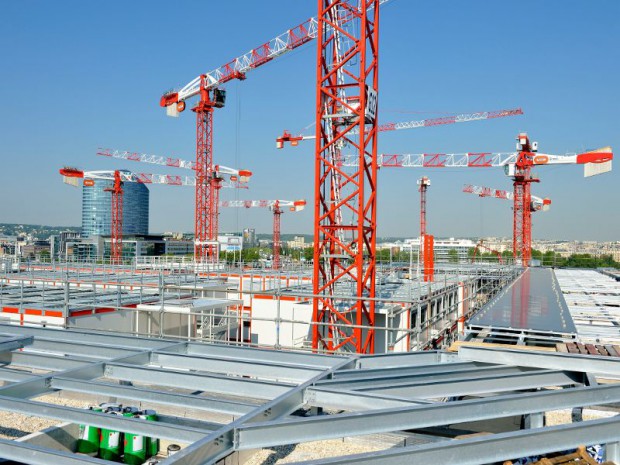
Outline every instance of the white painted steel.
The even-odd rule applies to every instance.
[[[295,44],[301,38],[292,34],[293,30],[289,29],[257,48],[251,50],[226,64],[206,73],[206,89],[212,89],[218,87],[228,80],[231,72],[235,73],[246,74],[262,64],[275,58],[285,54],[295,49]],[[178,102],[183,101],[198,95],[200,91],[200,86],[201,76],[198,76],[180,89],[178,92]],[[312,17],[306,23],[305,37],[309,39],[315,39],[318,32],[318,21],[316,17]],[[378,4],[383,4],[390,0],[380,0]],[[256,62],[256,56],[260,56],[260,63]]]

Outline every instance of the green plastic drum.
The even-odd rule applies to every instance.
[[[147,445],[147,456],[149,457],[156,456],[159,452],[159,439],[157,438],[148,437],[146,447]],[[157,416],[155,410],[144,410],[139,418],[149,421],[157,421]]]
[[[100,428],[87,425],[79,425],[79,433],[76,450],[77,452],[91,456],[96,457],[99,451],[100,439]],[[103,411],[100,407],[92,406],[88,409],[97,412]]]
[[[124,463],[134,465],[140,465],[144,463],[146,459],[147,450],[146,449],[146,438],[143,436],[129,433],[125,433],[124,442]]]
[[[99,456],[101,459],[113,461],[119,461],[120,459],[122,448],[122,439],[121,437],[122,433],[118,431],[101,428],[101,438],[99,450]],[[121,413],[112,411],[110,414],[115,415],[122,415]]]
[[[146,438],[141,435],[124,432],[124,455],[123,459],[124,463],[132,465],[142,465],[146,459]],[[138,408],[129,406],[124,408],[123,409],[123,417],[137,417],[140,413]]]

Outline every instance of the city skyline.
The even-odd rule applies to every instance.
[[[34,17],[28,7],[18,3],[6,4],[9,21],[0,33],[7,71],[0,78],[0,92],[6,109],[0,117],[4,135],[0,154],[15,171],[4,171],[3,186],[18,201],[2,203],[0,217],[5,222],[79,225],[81,193],[62,184],[57,170],[67,164],[86,169],[127,169],[154,173],[192,174],[173,169],[95,157],[100,146],[194,159],[194,114],[187,112],[177,119],[166,118],[157,101],[164,89],[183,84],[314,15],[314,4],[278,1],[272,9],[284,14],[266,14],[260,6],[247,2],[208,6],[209,15],[236,17],[235,27],[245,33],[230,34],[229,25],[212,24],[208,37],[197,38],[201,14],[186,18],[186,28],[164,35],[156,18],[166,14],[165,3],[153,2],[152,10],[129,4],[121,8],[120,2],[66,8],[67,20],[75,24],[70,33],[62,25],[44,20],[55,6],[42,4]],[[537,34],[515,34],[518,22],[516,2],[497,5],[467,4],[451,1],[425,6],[396,0],[382,7],[380,122],[403,121],[474,111],[524,107],[524,116],[380,135],[379,151],[385,153],[512,151],[516,134],[523,130],[540,143],[541,151],[560,154],[611,145],[619,148],[618,115],[620,66],[614,45],[620,41],[620,33],[612,24],[620,9],[616,2],[520,2],[518,10],[528,10],[528,26]],[[254,171],[249,191],[222,192],[223,199],[312,198],[313,144],[277,151],[274,142],[283,129],[299,132],[313,120],[315,45],[310,44],[248,75],[247,81],[228,84],[228,107],[215,112],[215,156],[218,163]],[[424,174],[433,180],[428,196],[429,232],[442,237],[511,236],[512,230],[511,203],[494,199],[480,199],[460,193],[466,183],[510,190],[509,180],[498,170],[401,170],[384,168],[380,173],[378,236],[415,237],[418,233],[418,196],[415,181]],[[579,166],[535,170],[543,182],[532,189],[535,194],[552,199],[551,211],[534,214],[533,239],[613,241],[618,238],[620,185],[616,172],[583,180]],[[193,231],[194,192],[190,187],[154,186],[151,190],[151,231]],[[236,232],[250,226],[268,234],[272,217],[267,211],[222,210],[219,229]],[[312,207],[301,213],[282,217],[282,233],[312,232]],[[37,108],[47,108],[54,116],[41,121]],[[258,17],[265,21],[262,28],[251,28]],[[36,93],[14,91],[19,88],[38,88]],[[435,22],[442,21],[441,35],[437,38]],[[208,7],[195,3],[196,10],[206,13]],[[403,40],[403,29],[413,32]],[[79,21],[86,14],[91,21]]]

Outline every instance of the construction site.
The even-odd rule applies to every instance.
[[[379,122],[379,23],[384,0],[319,0],[315,16],[211,71],[202,73],[180,88],[153,97],[153,108],[195,126],[196,158],[191,160],[106,148],[92,151],[102,163],[124,161],[187,170],[188,176],[110,169],[87,170],[73,166],[57,166],[64,182],[82,189],[84,199],[109,205],[109,234],[102,236],[95,255],[28,259],[0,256],[0,463],[39,465],[107,464],[165,465],[368,464],[620,464],[620,274],[617,270],[543,267],[532,255],[532,216],[550,210],[552,200],[534,195],[531,188],[544,180],[546,167],[582,168],[585,178],[610,174],[613,157],[611,146],[560,154],[542,152],[527,132],[518,132],[513,152],[389,154],[378,151],[380,133],[446,125],[490,124],[497,119],[522,117],[523,109],[515,108],[390,123]],[[298,181],[313,184],[314,197],[302,199],[283,191],[284,199],[223,200],[221,188],[244,192],[257,178],[250,169],[220,165],[231,162],[214,153],[214,120],[226,106],[226,86],[268,72],[269,64],[302,47],[316,47],[316,117],[312,134],[276,130],[276,150],[313,150],[314,171]],[[479,241],[467,258],[442,252],[427,213],[432,180],[453,169],[503,171],[514,188],[510,191],[466,183],[463,193],[500,199],[512,206],[512,251],[505,255]],[[195,191],[193,256],[127,256],[128,185],[183,185]],[[380,262],[377,249],[379,170],[424,169],[416,178],[416,243],[397,253],[401,259]],[[224,260],[218,239],[221,209],[267,211],[273,224],[269,266]],[[313,216],[312,260],[295,262],[282,258],[281,220],[304,210]],[[190,123],[184,110],[191,110],[196,123]]]

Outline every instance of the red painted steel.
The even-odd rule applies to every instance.
[[[425,282],[434,282],[434,236],[432,235],[424,234],[421,238],[422,242],[420,246],[421,250],[423,250],[424,278]]]
[[[111,231],[110,254],[111,263],[118,264],[122,263],[122,251],[123,207],[123,195],[122,182],[120,173],[117,169],[114,173],[114,182],[113,187],[104,189],[107,192],[111,192]]]
[[[419,186],[420,198],[420,236],[424,236],[426,233],[426,194],[431,181],[426,177],[422,177],[418,182]]]
[[[342,351],[362,353],[375,353],[375,315],[376,235],[377,139],[378,41],[379,0],[319,0],[318,30],[315,168],[315,202],[313,291],[318,297],[313,300],[313,349],[330,352]],[[345,167],[338,163],[338,153],[344,146],[359,160],[358,167]],[[361,329],[362,324],[371,329]]]
[[[279,202],[276,202],[273,208],[273,261],[272,265],[274,270],[280,270],[280,248],[281,250],[280,232],[281,218],[282,210],[280,209]]]
[[[530,265],[532,248],[531,243],[531,233],[532,229],[531,212],[531,183],[540,181],[532,177],[531,168],[533,164],[533,160],[536,155],[532,150],[529,138],[524,134],[520,134],[519,139],[521,146],[515,165],[515,172],[513,178],[513,255],[515,259],[520,258],[522,265],[526,267]]]
[[[217,241],[216,219],[217,215],[217,206],[214,202],[215,192],[213,177],[213,110],[216,106],[209,90],[205,88],[205,76],[201,76],[200,102],[192,109],[196,114],[197,119],[196,128],[197,139],[196,148],[196,175],[195,198],[195,261],[201,261],[217,259],[218,246],[214,245]]]

